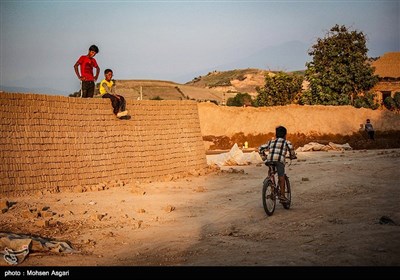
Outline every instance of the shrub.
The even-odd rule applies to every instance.
[[[359,108],[369,108],[374,110],[378,108],[379,106],[379,104],[375,103],[375,97],[376,95],[372,93],[365,93],[365,95],[363,96],[359,96],[354,99],[354,107]]]
[[[392,110],[394,110],[396,108],[396,104],[394,99],[391,97],[389,96],[385,98],[384,101],[384,105],[387,109]]]
[[[397,92],[395,93],[393,98],[396,105],[397,109],[400,109],[400,92]]]
[[[226,106],[234,106],[238,107],[247,106],[251,106],[253,102],[252,97],[247,93],[237,93],[235,97],[231,98],[228,98]]]

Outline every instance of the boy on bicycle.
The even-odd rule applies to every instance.
[[[265,155],[267,151],[266,162],[272,162],[276,165],[277,169],[278,177],[278,184],[282,195],[278,198],[282,201],[288,201],[284,195],[285,191],[285,176],[284,178],[285,170],[285,157],[288,151],[290,159],[297,159],[292,143],[286,139],[287,129],[281,125],[276,128],[276,138],[271,140],[264,144],[259,147],[259,152],[261,156]]]

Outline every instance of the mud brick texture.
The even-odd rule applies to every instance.
[[[132,119],[120,120],[113,115],[110,100],[98,98],[87,99],[35,94],[6,93],[1,92],[0,100],[0,193],[13,191],[52,190],[80,185],[85,186],[95,185],[101,182],[113,180],[156,180],[202,169],[207,166],[205,151],[200,128],[198,108],[195,101],[145,101],[127,100],[127,107]]]

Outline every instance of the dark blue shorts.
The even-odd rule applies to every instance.
[[[285,166],[282,162],[274,161],[275,165],[276,165],[277,169],[278,176],[284,176],[285,172]]]

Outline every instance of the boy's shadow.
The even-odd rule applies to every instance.
[[[118,119],[124,120],[128,120],[132,118],[131,117],[130,115],[125,115],[127,116],[123,116]]]

